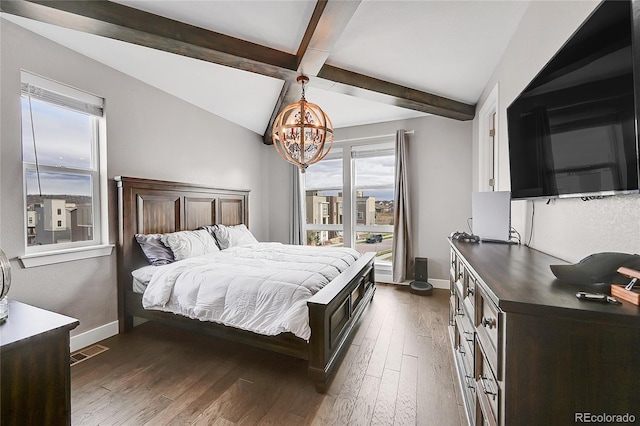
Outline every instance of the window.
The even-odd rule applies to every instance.
[[[306,170],[305,179],[307,218],[306,227],[307,243],[311,245],[327,245],[352,247],[361,252],[377,251],[377,262],[391,262],[393,234],[393,211],[395,180],[395,151],[393,142],[367,144],[342,143],[339,148],[334,147],[330,153],[324,160],[312,165]]]
[[[23,72],[21,76],[22,148],[25,206],[26,244],[25,255],[21,258],[26,266],[57,262],[54,258],[39,262],[30,262],[45,253],[49,258],[52,252],[85,249],[103,245],[107,241],[106,226],[106,175],[100,171],[105,169],[104,160],[105,154],[104,135],[103,99],[31,74]],[[108,254],[104,249],[98,252],[79,256],[79,258]]]

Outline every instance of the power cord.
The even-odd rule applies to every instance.
[[[516,238],[517,244],[520,245],[521,243],[521,237],[520,233],[514,228],[512,226],[510,229],[510,240],[514,240],[514,235]]]

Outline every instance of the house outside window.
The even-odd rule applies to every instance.
[[[343,172],[342,149],[334,147],[328,157],[318,163],[314,164],[313,172],[309,175],[309,169],[305,172],[306,208],[307,219],[305,227],[308,245],[320,245],[343,246],[343,235],[344,229],[342,219],[342,193],[343,185],[342,176]]]
[[[49,259],[45,263],[56,263],[55,259],[50,256],[52,252],[83,250],[88,252],[99,246],[104,246],[97,252],[81,255],[77,258],[108,254],[104,247],[107,241],[106,218],[106,172],[105,121],[103,113],[104,99],[26,72],[21,73],[22,141],[23,173],[25,208],[25,256],[21,257],[25,266],[33,266],[31,260],[46,252]]]
[[[393,229],[393,210],[395,179],[395,150],[393,141],[378,143],[340,143],[339,148],[334,147],[328,156],[323,160],[310,166],[305,172],[305,180],[307,215],[306,228],[308,244],[352,247],[361,252],[377,251],[376,263],[390,263],[392,255]],[[317,220],[316,216],[322,214],[321,207],[329,212],[324,222]]]

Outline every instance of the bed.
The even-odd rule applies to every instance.
[[[351,339],[360,318],[375,292],[374,259],[376,253],[364,253],[307,301],[308,313],[308,324],[311,330],[308,340],[287,332],[271,336],[156,310],[143,309],[142,294],[133,290],[133,281],[131,273],[149,263],[135,237],[136,234],[160,234],[197,229],[207,225],[218,224],[230,226],[243,224],[249,227],[248,207],[249,191],[220,189],[202,185],[127,177],[116,177],[118,205],[118,240],[117,253],[118,275],[118,316],[120,332],[129,332],[133,327],[133,318],[137,317],[187,329],[192,331],[215,336],[296,357],[308,361],[308,374],[318,392],[324,393]]]

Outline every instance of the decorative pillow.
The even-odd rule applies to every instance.
[[[175,260],[180,260],[205,254],[220,251],[214,239],[207,230],[201,229],[193,231],[181,231],[168,234],[163,234],[161,238],[162,242],[172,250]]]
[[[206,225],[199,228],[197,229],[200,230],[206,230],[212,237],[215,241],[219,249],[220,247],[218,241],[217,241],[215,233],[218,226],[218,225],[213,224],[215,225]]]
[[[216,225],[214,232],[215,237],[221,250],[231,247],[247,244],[254,244],[259,242],[257,240],[244,224],[234,226]]]
[[[172,263],[175,259],[172,250],[161,241],[162,234],[136,234],[135,237],[137,242],[138,242],[151,265],[157,266]]]

